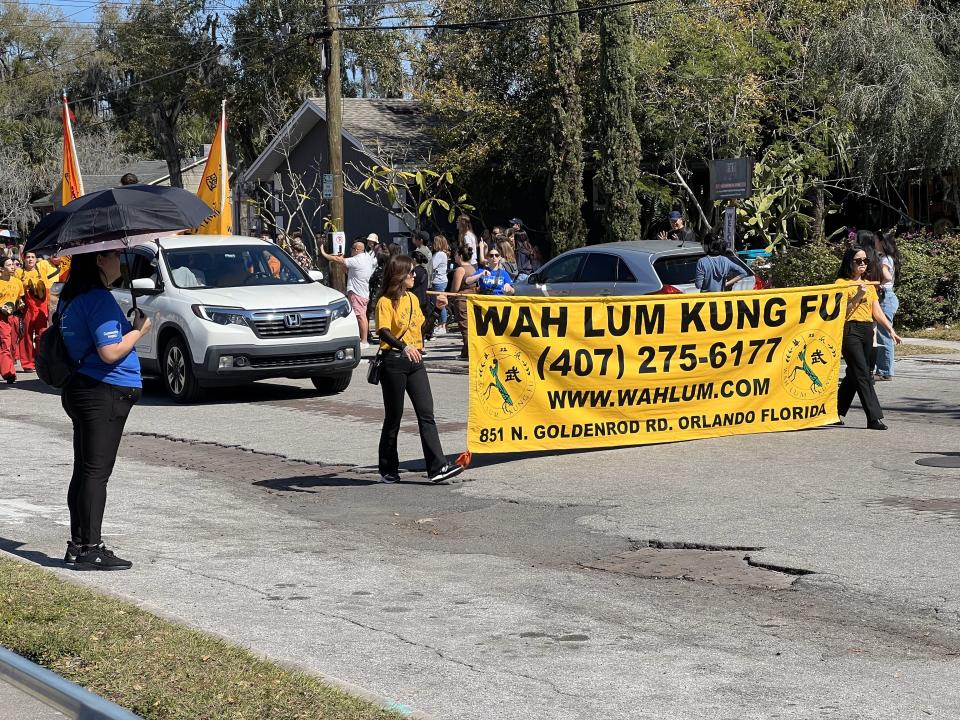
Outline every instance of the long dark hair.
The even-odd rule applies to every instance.
[[[846,247],[837,275],[838,279],[850,280],[853,276],[854,258],[857,253],[863,251],[867,255],[868,264],[870,260],[871,253],[865,248],[857,244]],[[865,274],[870,268],[869,264]]]
[[[892,259],[894,264],[894,270],[895,278],[898,278],[900,274],[901,260],[898,248],[893,231],[883,231],[877,234],[878,241],[882,249],[882,253]]]
[[[386,297],[396,304],[407,292],[404,282],[415,266],[414,259],[407,255],[396,255],[389,258],[385,266],[382,286],[381,297]]]
[[[81,253],[73,256],[70,267],[69,277],[61,293],[59,302],[64,304],[93,289],[101,289],[106,287],[103,275],[96,261],[102,253]]]

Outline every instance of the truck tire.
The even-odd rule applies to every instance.
[[[193,371],[191,357],[184,340],[179,335],[175,335],[165,344],[161,358],[160,375],[166,394],[177,403],[184,404],[192,403],[198,399],[201,389]]]
[[[311,380],[317,390],[322,394],[335,394],[343,392],[348,388],[352,379],[352,373],[348,372],[339,374],[330,375],[312,376]]]

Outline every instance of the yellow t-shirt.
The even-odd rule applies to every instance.
[[[42,300],[46,297],[49,286],[46,281],[46,276],[44,270],[38,263],[32,270],[23,269],[20,275],[18,276],[23,284],[25,292],[31,293],[34,297]]]
[[[854,322],[873,322],[873,303],[879,300],[875,285],[866,285],[866,293],[859,304],[847,318],[847,321]],[[849,280],[839,279],[837,284],[846,286],[845,292],[847,296],[848,303],[852,302],[852,298],[858,293],[859,282]]]
[[[37,263],[37,267],[41,274],[43,281],[47,288],[49,290],[52,285],[59,281],[59,277],[60,269],[45,259],[39,259]]]
[[[376,322],[377,328],[388,328],[394,336],[400,338],[401,342],[411,345],[419,349],[423,349],[422,327],[425,319],[420,308],[418,299],[413,293],[407,292],[396,305],[388,297],[382,297],[378,300],[376,308]],[[383,350],[389,350],[390,346],[386,342],[381,342],[379,347]]]
[[[8,303],[15,303],[24,296],[24,287],[22,281],[13,276],[8,280],[4,280],[0,277],[0,305]]]

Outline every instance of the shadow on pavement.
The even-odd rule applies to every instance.
[[[252,482],[253,485],[279,491],[290,492],[302,492],[307,493],[316,492],[315,488],[336,487],[360,487],[379,484],[379,479],[367,479],[350,477],[334,474],[328,475],[306,476],[298,476],[278,478],[273,478]]]
[[[60,557],[55,558],[38,551],[26,550],[22,548],[24,543],[2,537],[0,537],[0,550],[4,551],[41,566],[46,567],[62,567],[65,565]]]

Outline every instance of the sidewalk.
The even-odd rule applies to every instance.
[[[0,707],[3,711],[3,720],[58,720],[66,717],[61,713],[0,679]]]

